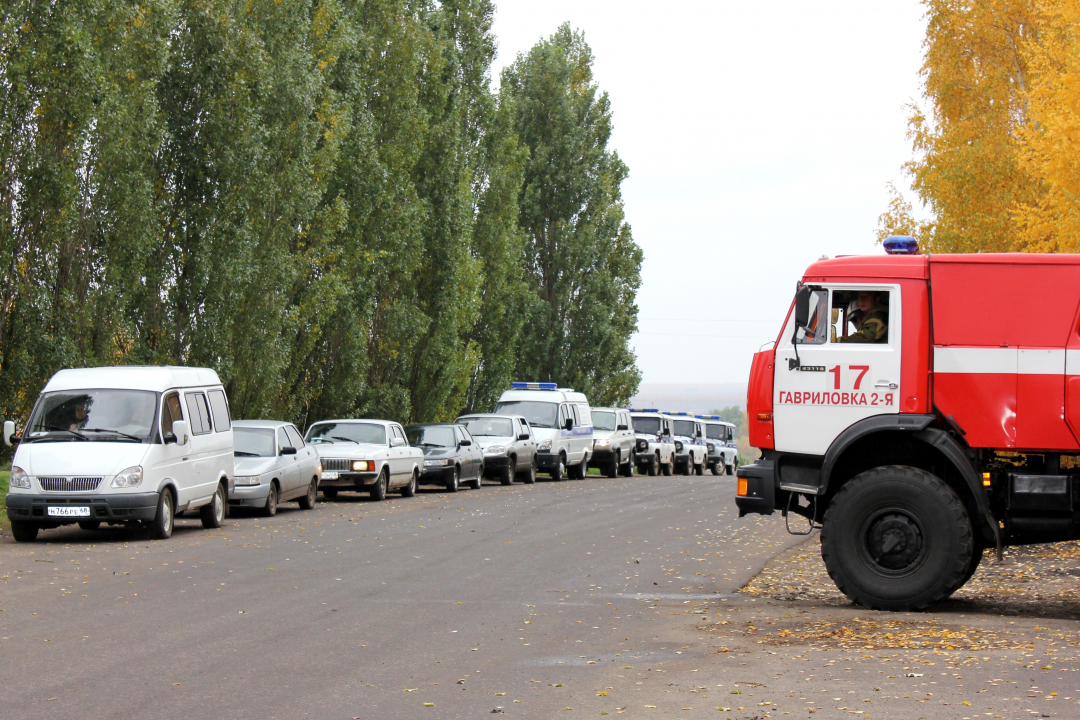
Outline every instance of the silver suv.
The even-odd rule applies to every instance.
[[[593,453],[589,465],[598,468],[611,479],[620,475],[628,477],[633,475],[634,465],[633,453],[636,439],[632,429],[629,410],[616,408],[592,407],[591,412],[593,424]]]

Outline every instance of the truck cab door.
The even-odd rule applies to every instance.
[[[823,455],[837,436],[854,423],[875,415],[899,413],[901,392],[902,322],[900,285],[895,284],[830,284],[809,287],[809,311],[805,327],[796,328],[796,312],[791,313],[777,346],[774,370],[774,414],[775,448],[781,451]],[[880,316],[885,309],[886,333],[876,342],[852,342],[857,327],[848,321],[852,302],[857,303],[860,293],[877,293],[877,302],[871,306],[869,314]]]

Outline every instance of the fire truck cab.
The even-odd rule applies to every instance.
[[[1080,255],[997,254],[955,255],[892,254],[884,256],[840,257],[816,262],[807,269],[773,348],[755,354],[748,391],[749,442],[763,452],[759,461],[739,468],[736,500],[740,513],[795,513],[821,526],[822,557],[837,586],[854,601],[869,607],[892,610],[922,609],[950,595],[972,577],[987,547],[1080,538]],[[915,249],[910,238],[890,238],[885,245]]]

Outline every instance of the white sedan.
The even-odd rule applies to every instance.
[[[309,426],[305,440],[316,449],[320,457],[322,470],[319,486],[326,498],[334,498],[340,490],[366,492],[375,500],[383,500],[391,490],[398,490],[404,498],[414,496],[424,460],[423,451],[419,448],[410,447],[401,425],[392,421],[347,419],[322,421]]]

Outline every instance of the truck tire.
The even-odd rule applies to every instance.
[[[655,476],[659,473],[660,469],[660,458],[659,453],[656,453],[650,461],[647,470],[647,476]]]
[[[981,562],[983,555],[983,548],[976,546],[973,550],[971,561],[964,573],[958,585],[950,591],[949,595],[954,593],[966,584],[976,572]]]
[[[669,458],[668,462],[662,465],[662,474],[665,476],[671,476],[674,474],[675,464],[675,459],[673,454]]]
[[[829,573],[839,589],[853,601],[868,608],[892,611],[921,610],[945,598],[959,586],[971,563],[974,541],[971,523],[962,501],[950,487],[931,473],[908,466],[885,466],[866,471],[851,480],[837,493],[825,515],[821,536],[822,556]]]

